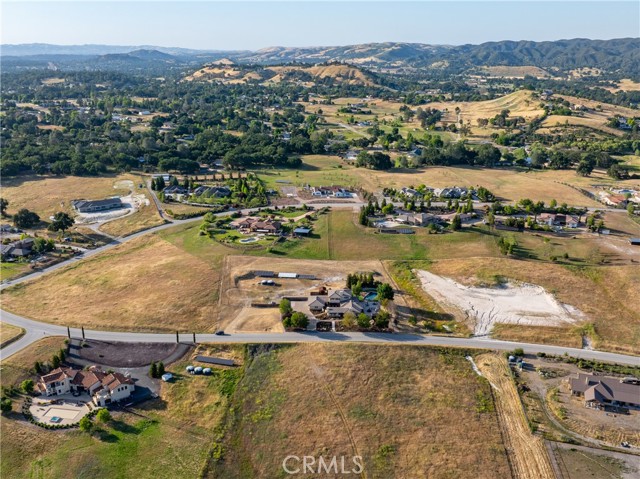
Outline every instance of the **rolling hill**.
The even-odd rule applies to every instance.
[[[608,40],[575,39],[539,42],[527,41],[502,41],[471,45],[450,46],[413,43],[391,42],[328,47],[270,47],[255,51],[242,51],[196,50],[176,48],[90,45],[78,46],[61,46],[42,44],[16,45],[3,45],[1,50],[3,65],[10,59],[11,65],[15,64],[18,58],[33,65],[35,59],[53,61],[61,55],[73,55],[76,66],[95,64],[97,58],[103,58],[99,63],[105,67],[112,63],[133,62],[140,59],[140,52],[148,52],[143,56],[155,56],[157,60],[190,66],[227,58],[237,63],[267,65],[294,63],[314,64],[332,62],[341,62],[377,70],[389,70],[408,69],[427,73],[431,70],[455,74],[476,70],[480,67],[534,67],[568,74],[572,70],[597,67],[601,71],[616,73],[632,79],[640,79],[640,38],[623,38]],[[159,57],[154,51],[171,57]]]
[[[317,83],[336,83],[340,84],[373,86],[377,84],[376,75],[358,66],[336,63],[309,65],[254,66],[238,65],[228,59],[223,59],[208,64],[183,78],[187,81],[204,81],[228,84],[250,83],[271,84],[286,82],[298,82],[307,86],[311,86]]]

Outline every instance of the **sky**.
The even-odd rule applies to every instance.
[[[1,1],[1,44],[31,43],[135,45],[148,45],[215,50],[253,50],[271,46],[329,46],[388,41],[456,45],[504,40],[552,40],[572,38],[604,39],[640,36],[640,1],[523,1],[418,1],[414,2],[364,1],[236,1],[232,2],[210,1],[110,1],[87,0],[62,2],[56,1]]]

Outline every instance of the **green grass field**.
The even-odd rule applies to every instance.
[[[12,278],[22,274],[29,270],[29,264],[25,262],[24,263],[14,262],[0,262],[0,280],[3,280]]]

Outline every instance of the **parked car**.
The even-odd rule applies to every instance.
[[[223,330],[219,330],[215,332],[215,335],[221,336],[225,335],[224,331]]]

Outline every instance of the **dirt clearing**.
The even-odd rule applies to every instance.
[[[513,475],[515,479],[556,479],[542,438],[532,435],[527,422],[517,390],[504,359],[494,354],[484,354],[476,358],[476,362],[481,372],[490,382],[494,390],[494,398],[499,421],[502,430],[504,442],[508,452]]]
[[[495,324],[500,323],[524,325],[555,326],[563,323],[570,324],[585,318],[583,314],[574,307],[560,303],[553,296],[540,286],[526,283],[506,283],[495,287],[489,288],[466,286],[448,278],[439,276],[429,272],[420,270],[417,273],[426,292],[432,296],[438,301],[455,307],[463,311],[469,321],[473,323],[474,334],[478,336],[488,335]]]
[[[322,286],[332,289],[345,288],[347,274],[358,272],[372,272],[378,281],[386,282],[390,281],[380,261],[339,261],[286,259],[265,257],[229,256],[224,260],[219,298],[220,306],[219,326],[228,332],[238,331],[247,332],[283,332],[278,308],[259,308],[251,307],[251,303],[278,303],[283,297],[299,296],[308,298],[310,291],[315,290]],[[254,271],[271,271],[277,273],[295,273],[315,276],[316,279],[290,279],[274,278],[275,286],[260,285],[260,279],[253,274]]]

